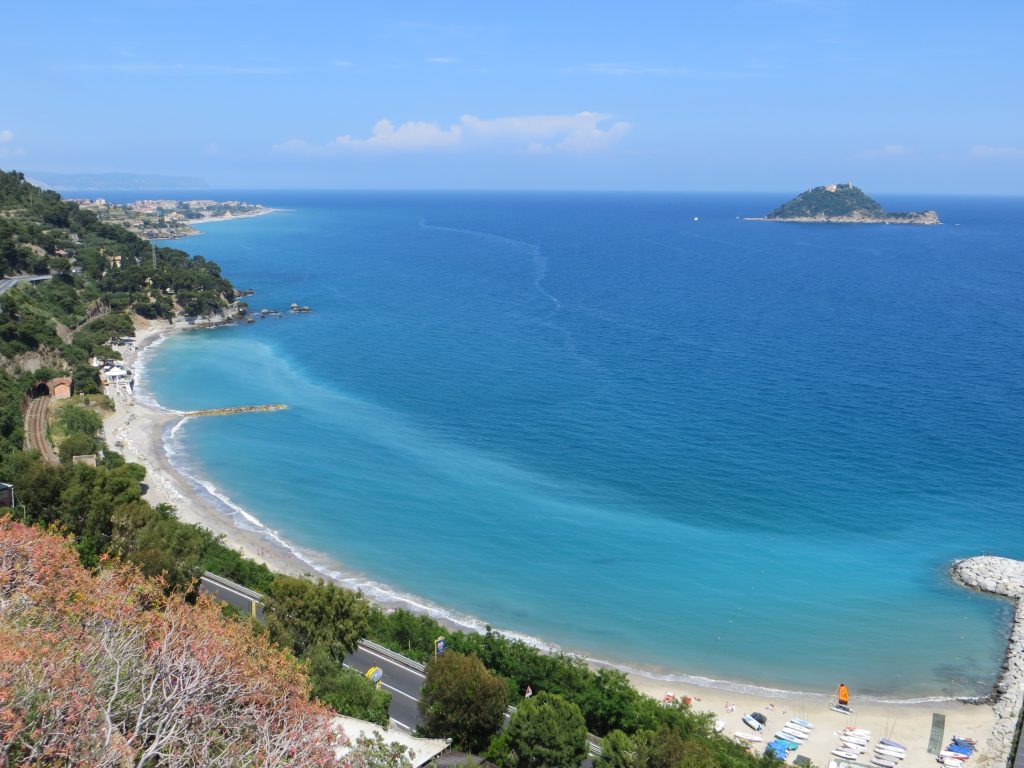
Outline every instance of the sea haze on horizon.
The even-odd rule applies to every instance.
[[[249,220],[201,225],[206,234],[177,245],[216,260],[238,288],[254,288],[253,310],[308,303],[314,313],[173,337],[150,355],[145,384],[167,408],[189,409],[266,402],[287,402],[287,412],[190,421],[176,435],[179,462],[290,541],[373,581],[467,616],[622,665],[823,693],[842,678],[859,692],[884,696],[971,695],[987,692],[998,675],[1010,613],[1008,604],[956,588],[945,573],[952,558],[988,551],[1024,558],[1018,503],[1024,492],[1024,412],[1021,398],[1024,272],[1017,248],[1024,231],[1024,202],[1010,199],[941,198],[942,227],[795,225],[741,221],[782,201],[764,195],[357,193],[233,193],[235,197],[289,210]],[[939,207],[935,200],[883,197],[889,210]]]

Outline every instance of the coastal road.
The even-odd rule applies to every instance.
[[[365,643],[360,643],[354,652],[345,657],[344,662],[345,666],[363,673],[375,666],[383,670],[382,686],[393,694],[389,714],[394,724],[409,732],[415,729],[421,721],[418,705],[419,696],[425,677],[424,673],[375,650]]]
[[[43,280],[51,279],[52,275],[32,275],[28,276],[5,277],[0,278],[0,295],[17,285],[24,282],[37,282]]]
[[[29,448],[38,450],[46,462],[56,465],[59,461],[46,435],[47,418],[50,396],[42,396],[30,400],[25,419],[26,440]]]

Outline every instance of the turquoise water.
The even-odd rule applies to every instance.
[[[989,551],[1024,558],[1020,508],[1024,492],[1024,263],[1024,201],[1012,199],[882,199],[890,209],[938,208],[943,227],[784,225],[741,221],[775,206],[775,197],[734,195],[229,193],[290,210],[252,220],[212,224],[182,246],[218,261],[237,286],[254,288],[253,309],[309,304],[314,313],[174,336],[147,356],[143,383],[164,406],[182,409],[284,401],[287,412],[188,421],[167,439],[177,463],[219,496],[244,526],[258,520],[318,565],[375,594],[398,594],[479,627],[484,622],[624,666],[750,685],[828,692],[841,678],[862,694],[898,698],[986,693],[998,674],[1009,618],[1008,605],[954,587],[945,575],[950,559]]]

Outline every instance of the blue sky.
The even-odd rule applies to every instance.
[[[845,0],[722,0],[718,2],[380,2],[97,1],[82,3],[11,2],[4,10],[4,44],[0,50],[0,167],[57,172],[124,172],[197,176],[218,187],[797,191],[821,183],[850,180],[872,192],[1024,193],[1024,3],[990,0],[982,3]]]

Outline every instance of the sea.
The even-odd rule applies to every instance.
[[[205,191],[174,196],[246,200],[282,210],[259,218],[201,224],[202,236],[166,243],[215,260],[239,289],[252,288],[249,307],[283,312],[249,324],[177,334],[147,352],[141,367],[140,391],[165,407],[183,410],[266,403],[286,403],[287,411],[187,420],[167,432],[165,444],[176,466],[234,522],[294,551],[321,575],[476,630],[490,626],[529,641],[675,682],[700,682],[738,690],[831,691],[842,680],[859,696],[898,701],[986,695],[998,677],[1012,615],[1010,604],[954,586],[947,572],[953,559],[985,553],[1024,558],[1024,198],[878,196],[888,210],[938,209],[943,226],[790,224],[750,221],[790,196],[754,194]],[[292,302],[312,308],[309,314],[289,313]]]

